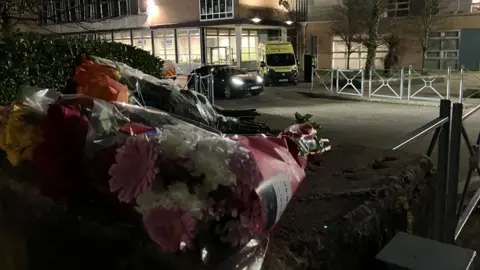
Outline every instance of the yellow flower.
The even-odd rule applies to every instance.
[[[0,131],[0,147],[7,153],[7,158],[12,165],[16,166],[25,161],[32,159],[34,149],[39,145],[42,140],[42,127],[26,123],[21,119],[25,112],[20,105],[14,105],[12,110],[8,116]]]
[[[120,71],[117,69],[116,68],[113,74],[114,76],[113,80],[114,78],[116,81],[120,81],[121,77]]]

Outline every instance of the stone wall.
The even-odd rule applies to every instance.
[[[311,163],[307,171],[307,176],[291,202],[275,230],[271,235],[269,251],[264,269],[273,270],[302,270],[306,269],[341,270],[375,269],[373,258],[390,239],[399,231],[405,231],[427,237],[432,223],[433,179],[432,163],[426,158],[405,153],[390,151],[385,152],[378,150],[355,145],[338,145],[333,148],[332,152]]]

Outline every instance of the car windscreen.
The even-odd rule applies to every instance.
[[[224,69],[227,74],[231,76],[239,75],[243,75],[248,73],[244,70],[237,68],[226,68]]]
[[[266,64],[269,66],[290,66],[295,65],[295,58],[293,53],[289,53],[291,54],[267,54],[266,57]]]

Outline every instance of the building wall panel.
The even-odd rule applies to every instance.
[[[479,70],[480,64],[480,28],[472,28],[468,29],[462,29],[461,34],[460,46],[459,61],[460,65],[464,65],[466,69],[471,70]]]
[[[332,19],[333,11],[335,6],[340,4],[342,0],[310,0],[312,1],[308,1],[308,21],[328,21]]]

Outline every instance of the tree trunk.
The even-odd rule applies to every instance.
[[[7,8],[4,7],[0,12],[1,27],[0,28],[1,31],[6,31],[10,30],[10,18],[8,13]]]
[[[369,24],[368,35],[368,39],[366,43],[367,47],[367,58],[365,66],[365,72],[369,73],[372,68],[374,68],[375,63],[377,43],[379,38],[379,26],[381,17],[381,13],[382,9],[381,4],[382,4],[380,0],[376,0],[373,4],[371,12],[371,20]]]
[[[367,49],[367,57],[365,65],[365,72],[370,72],[370,70],[374,68],[375,64],[376,52],[376,46],[369,46]]]
[[[425,57],[427,49],[428,48],[424,45],[422,45],[422,53],[421,68],[421,73],[424,74],[425,74]]]
[[[351,50],[351,45],[347,45],[347,54],[346,65],[346,69],[350,69],[350,58],[352,53]]]

